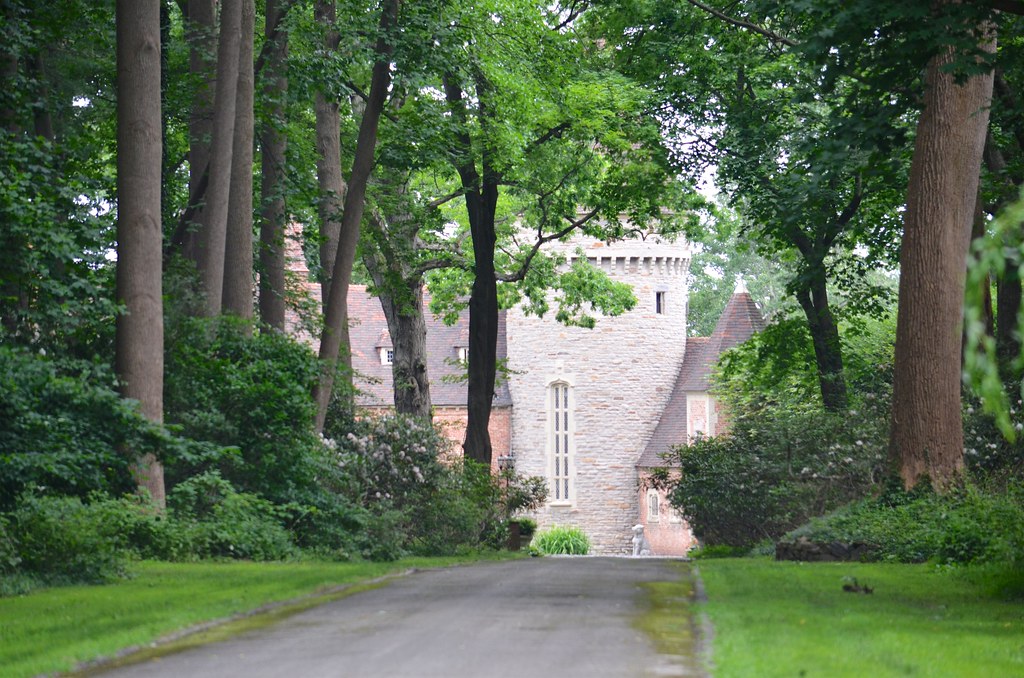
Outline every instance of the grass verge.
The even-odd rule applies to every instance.
[[[762,559],[703,560],[699,567],[709,600],[700,607],[708,614],[715,629],[712,652],[715,678],[742,676],[826,676],[830,678],[906,676],[927,677],[1024,675],[1024,606],[990,597],[977,584],[926,565],[774,562]],[[848,577],[874,589],[871,595],[842,591]]]
[[[177,631],[206,622],[247,612],[268,604],[315,594],[414,568],[437,567],[479,560],[480,556],[459,558],[416,558],[387,563],[345,563],[311,562],[284,563],[210,562],[188,564],[148,562],[138,563],[134,578],[108,585],[63,587],[40,590],[24,596],[0,599],[0,666],[5,677],[12,678],[71,670],[80,663],[114,655],[125,648],[146,646]],[[299,602],[272,613],[274,619],[309,605]],[[207,640],[209,636],[179,642]]]

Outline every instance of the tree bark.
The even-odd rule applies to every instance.
[[[318,209],[320,221],[320,251],[322,300],[325,313],[331,282],[331,278],[338,249],[346,187],[341,168],[339,103],[333,96],[329,98],[321,88],[316,92],[315,101],[317,168],[319,191]],[[315,7],[316,20],[323,25],[325,32],[324,44],[325,52],[329,55],[338,48],[339,34],[334,28],[336,9],[334,0],[318,0]]]
[[[349,351],[347,297],[358,241],[367,183],[373,166],[379,122],[391,83],[391,55],[394,48],[390,34],[398,16],[400,0],[389,0],[382,6],[380,24],[381,36],[375,44],[376,60],[373,67],[367,105],[361,121],[349,184],[344,203],[338,250],[332,273],[324,324],[320,345],[321,376],[314,393],[317,404],[316,430],[322,432],[337,372],[339,351],[343,345],[346,355]],[[344,376],[347,381],[346,396],[352,397],[351,373],[350,369]]]
[[[216,33],[216,6],[214,0],[188,0],[187,7],[186,38],[190,48],[189,62],[191,75],[195,82],[194,96],[189,118],[189,196],[198,196],[206,191],[203,177],[208,171],[212,131],[215,78],[215,60],[217,44]],[[193,215],[193,222],[186,231],[182,240],[182,254],[189,259],[198,263],[198,232],[202,209],[201,203]]]
[[[830,306],[824,274],[820,267],[811,274],[811,279],[805,287],[797,292],[796,296],[805,314],[812,339],[815,355],[822,401],[826,410],[837,412],[845,410],[847,406],[847,394],[843,369],[842,352],[838,327]]]
[[[495,388],[496,374],[496,353],[498,329],[498,306],[494,259],[495,237],[494,218],[498,194],[497,184],[485,179],[479,196],[466,195],[467,208],[470,202],[478,203],[469,209],[470,214],[477,213],[476,219],[470,218],[471,233],[473,238],[475,276],[469,304],[469,349],[467,411],[467,425],[464,453],[466,457],[490,468],[492,457],[492,448],[488,428]]]
[[[403,223],[398,225],[398,234],[376,214],[371,219],[375,247],[363,245],[363,261],[372,279],[386,319],[394,350],[392,369],[395,412],[416,417],[431,419],[432,411],[427,361],[426,326],[423,305],[423,276],[416,271],[408,272],[395,249],[391,247],[392,242],[415,243],[416,228],[411,215],[402,215]]]
[[[942,69],[955,58],[949,47],[930,60],[926,75],[925,107],[920,118],[911,167],[901,257],[892,419],[889,458],[908,489],[927,476],[936,489],[945,489],[963,469],[960,354],[966,256],[973,217],[993,83],[992,73],[972,76],[959,85],[952,74]],[[983,44],[986,50],[994,50],[994,37]]]
[[[255,10],[253,0],[242,0],[241,17],[241,34],[236,95],[235,118],[228,213],[227,217],[223,304],[224,311],[246,319],[251,319],[254,313],[253,292],[253,167],[254,87],[253,55]]]
[[[450,76],[445,78],[445,93],[456,123],[459,127],[456,167],[463,187],[474,252],[474,280],[469,305],[468,381],[466,435],[463,446],[465,457],[490,467],[492,457],[492,447],[489,434],[489,419],[493,402],[497,362],[498,307],[494,253],[496,242],[495,215],[498,196],[499,177],[491,165],[486,147],[482,151],[482,175],[478,173],[473,155],[464,98],[461,87]],[[480,118],[485,121],[489,110],[486,100],[489,88],[485,79],[477,73],[476,86]]]
[[[287,146],[286,124],[288,33],[279,27],[288,0],[267,0],[265,36],[270,44],[265,65],[264,96],[267,102],[267,114],[261,125],[262,152],[259,289],[260,320],[265,326],[285,331],[285,278],[286,260],[285,227],[287,211],[285,170]]]
[[[204,314],[210,317],[220,315],[222,308],[227,222],[231,175],[241,28],[241,0],[222,0],[217,56],[217,84],[214,95],[213,126],[209,165],[209,179],[206,194],[206,200],[200,219],[201,225],[198,237],[198,266],[204,297]]]
[[[159,0],[116,0],[117,61],[117,190],[117,297],[125,307],[125,312],[118,316],[116,328],[116,368],[122,396],[139,401],[142,414],[153,422],[163,423],[163,350],[161,186],[160,35]],[[140,457],[134,468],[139,488],[145,488],[161,507],[165,502],[163,468],[153,454],[133,449]]]

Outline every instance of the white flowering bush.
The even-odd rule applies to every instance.
[[[827,413],[812,407],[766,408],[753,415],[735,417],[730,435],[702,439],[674,450],[673,457],[681,465],[681,477],[672,487],[670,500],[704,542],[710,545],[748,546],[767,538],[774,539],[810,519],[864,496],[885,479],[888,398],[866,398],[862,406],[842,414]]]
[[[1019,398],[1009,405],[1006,413],[1010,427],[1016,432],[1015,440],[1010,441],[1002,434],[993,415],[985,412],[982,403],[975,401],[970,401],[965,404],[963,417],[964,427],[964,457],[967,467],[975,476],[995,481],[998,486],[1011,479],[1024,477],[1024,405]]]
[[[536,487],[543,480],[523,478],[512,474],[494,476],[486,467],[462,461],[452,451],[452,443],[427,422],[404,416],[386,416],[347,422],[346,431],[332,430],[324,441],[327,457],[325,485],[362,511],[360,532],[364,537],[355,546],[364,557],[380,560],[392,559],[408,553],[423,555],[445,555],[468,549],[503,546],[507,538],[506,521],[512,511],[530,509],[538,499]]]
[[[417,498],[430,486],[435,484],[446,471],[438,459],[448,452],[451,443],[427,422],[408,417],[396,415],[370,418],[356,422],[350,431],[333,439],[324,439],[331,462],[335,465],[340,488],[353,499],[365,506],[383,502],[399,507]]]

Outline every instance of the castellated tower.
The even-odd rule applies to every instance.
[[[509,385],[513,400],[512,449],[516,471],[549,479],[549,501],[535,514],[541,529],[554,525],[581,527],[590,537],[594,554],[631,554],[631,529],[639,520],[636,465],[670,397],[686,350],[687,275],[691,248],[681,240],[671,243],[652,236],[646,240],[609,243],[584,238],[557,245],[571,258],[580,246],[591,264],[601,268],[615,280],[630,284],[638,301],[635,309],[615,317],[599,316],[594,330],[563,326],[554,319],[554,308],[542,318],[525,315],[520,308],[510,309],[507,318]]]

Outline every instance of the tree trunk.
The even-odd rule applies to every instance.
[[[271,43],[264,69],[264,92],[267,114],[261,125],[262,154],[259,301],[261,322],[265,325],[283,331],[285,327],[285,280],[286,258],[285,232],[286,212],[286,178],[285,174],[287,146],[286,125],[288,33],[278,27],[283,15],[285,2],[281,0],[267,0],[265,36]]]
[[[484,178],[483,189],[478,196],[472,196],[477,205],[469,209],[470,214],[477,213],[477,218],[470,218],[471,234],[473,240],[475,277],[469,304],[469,328],[467,418],[466,438],[464,442],[464,453],[466,457],[489,467],[492,459],[492,448],[489,433],[489,421],[495,389],[496,373],[496,354],[498,330],[498,305],[494,259],[496,240],[494,219],[498,193],[497,184]],[[467,192],[467,208],[472,200]]]
[[[341,169],[339,101],[327,96],[322,89],[316,92],[315,99],[317,170],[320,195],[318,205],[320,224],[320,251],[322,300],[325,313],[331,282],[331,278],[338,249],[346,187]],[[315,8],[316,20],[323,25],[325,32],[324,46],[326,54],[331,55],[338,47],[339,35],[333,27],[336,17],[335,1],[331,0],[317,0]]]
[[[432,413],[427,361],[426,327],[423,306],[423,280],[420,274],[406,274],[402,271],[403,265],[387,242],[392,238],[401,238],[407,234],[395,234],[374,215],[374,234],[377,248],[364,246],[363,261],[374,283],[386,319],[394,350],[393,365],[393,392],[396,412],[430,420]],[[413,240],[416,232],[414,225],[411,232]],[[392,286],[397,284],[403,288],[396,290]]]
[[[374,160],[378,126],[391,82],[391,66],[390,59],[393,49],[391,30],[397,19],[400,0],[388,0],[382,8],[380,22],[381,36],[375,44],[376,60],[373,67],[367,105],[361,121],[348,189],[345,197],[338,251],[333,269],[320,347],[321,375],[314,394],[318,409],[315,425],[317,431],[322,431],[337,372],[339,351],[343,345],[346,355],[349,351],[348,331],[347,295],[356,252],[367,184]],[[343,378],[348,380],[346,393],[350,398],[352,391],[350,369]],[[350,363],[350,354],[346,356],[346,362]]]
[[[469,305],[469,321],[467,427],[463,446],[465,457],[487,466],[491,465],[492,449],[489,433],[489,422],[496,378],[498,307],[494,257],[496,243],[495,214],[498,196],[498,176],[491,165],[486,147],[482,151],[482,176],[477,172],[463,92],[452,76],[446,75],[444,79],[445,96],[459,130],[456,134],[457,152],[456,166],[463,187],[474,252],[474,280]],[[480,73],[476,73],[476,91],[481,121],[485,121],[489,112],[487,97],[489,85]]]
[[[186,38],[190,48],[189,63],[190,73],[195,82],[194,96],[189,118],[189,196],[197,196],[206,191],[203,177],[208,171],[211,144],[215,82],[216,30],[216,5],[214,0],[188,0],[187,9]],[[182,242],[182,254],[191,261],[198,261],[198,232],[202,209],[200,204],[193,216],[193,223],[184,235]]]
[[[210,317],[220,315],[222,308],[227,222],[231,175],[240,44],[241,38],[241,0],[222,0],[220,28],[217,56],[217,84],[215,88],[213,128],[209,164],[209,179],[206,192],[206,200],[200,219],[201,224],[198,241],[198,266],[204,297],[204,314]]]
[[[843,369],[842,351],[838,327],[830,307],[823,270],[818,267],[808,284],[795,295],[805,314],[813,344],[823,404],[826,410],[837,412],[845,410],[847,406],[847,394]]]
[[[253,49],[255,12],[253,0],[242,0],[241,21],[241,35],[236,96],[235,119],[226,242],[223,299],[224,311],[250,320],[254,314],[253,295],[253,163],[254,92]]]
[[[925,107],[919,120],[909,183],[901,256],[892,420],[889,452],[891,463],[909,489],[926,476],[938,490],[947,487],[963,469],[963,444],[960,389],[960,356],[966,256],[972,223],[992,90],[993,74],[974,75],[958,85],[953,74],[942,69],[953,60],[952,49],[946,49],[929,62],[926,78]],[[994,50],[994,39],[985,42],[985,49]]]
[[[163,418],[163,351],[161,183],[160,37],[159,0],[116,0],[117,61],[117,190],[117,296],[126,311],[118,316],[116,328],[116,369],[123,397],[139,401],[143,416],[160,424]],[[153,454],[134,449],[142,455],[134,468],[140,488],[145,488],[160,506],[164,505],[165,497],[162,466]]]

